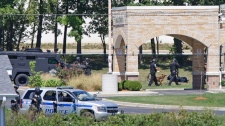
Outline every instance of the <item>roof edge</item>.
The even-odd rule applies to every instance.
[[[176,9],[183,10],[219,10],[219,6],[125,6],[121,7],[114,7],[113,6],[112,11],[127,10],[178,10]]]

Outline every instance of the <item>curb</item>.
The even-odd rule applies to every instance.
[[[125,92],[121,92],[113,93],[109,93],[95,92],[88,92],[93,95],[94,94],[98,95],[96,96],[99,97],[112,97],[127,96],[150,96],[159,95],[159,93],[157,92],[148,91],[138,92],[132,91],[129,91]]]

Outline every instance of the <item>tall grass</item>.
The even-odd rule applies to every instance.
[[[93,74],[90,76],[82,75],[78,77],[75,76],[68,80],[67,84],[69,85],[67,86],[72,86],[76,88],[81,89],[88,91],[101,91],[102,89],[102,74]]]
[[[50,75],[52,74],[47,73],[43,73],[42,72],[41,77],[43,80],[48,80],[53,79],[60,80],[58,77],[54,76]]]

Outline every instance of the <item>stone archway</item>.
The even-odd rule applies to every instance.
[[[125,79],[137,79],[139,75],[138,70],[138,47],[144,43],[152,38],[162,35],[169,35],[184,41],[193,46],[193,66],[192,70],[193,78],[193,88],[198,90],[200,86],[199,81],[201,77],[200,76],[199,70],[202,71],[204,66],[204,48],[207,47],[208,49],[208,56],[207,71],[206,73],[208,78],[208,88],[218,88],[219,76],[219,49],[218,49],[220,41],[218,35],[218,6],[152,6],[144,6],[137,7],[133,6],[131,7],[123,7],[113,8],[112,12],[113,14],[113,29],[114,47],[121,48],[121,43],[120,39],[121,37],[126,47],[126,59],[123,61],[126,61],[126,70],[124,74]],[[116,68],[120,68],[119,64],[116,64],[118,61],[114,55],[114,64],[113,68],[114,68],[113,74],[122,73]]]

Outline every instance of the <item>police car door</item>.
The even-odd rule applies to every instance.
[[[58,96],[57,101],[58,99],[57,104],[57,112],[61,114],[70,114],[72,111],[72,104],[73,98],[68,92],[64,91],[58,91],[57,94],[57,98]]]
[[[56,105],[56,91],[54,90],[49,90],[46,92],[45,93],[43,97],[42,104],[42,109],[46,116],[47,115],[51,115],[55,113],[56,111],[56,109],[53,109],[56,107],[53,105]]]

